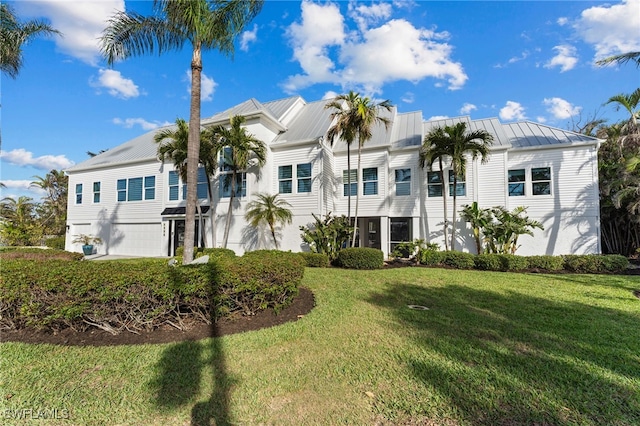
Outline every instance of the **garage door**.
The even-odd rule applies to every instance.
[[[163,256],[162,232],[161,223],[113,223],[109,244],[109,254],[144,256]]]

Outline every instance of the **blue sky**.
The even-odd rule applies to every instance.
[[[640,50],[640,0],[605,1],[391,1],[266,1],[261,13],[238,39],[233,60],[214,51],[204,52],[202,117],[207,117],[253,97],[263,102],[299,94],[309,102],[353,90],[380,100],[389,99],[402,112],[421,110],[425,119],[469,115],[473,118],[499,117],[503,122],[530,120],[566,129],[595,115],[615,123],[625,115],[602,103],[615,94],[630,93],[640,85],[640,74],[634,65],[596,67],[595,60],[618,53]],[[86,152],[112,148],[150,130],[188,116],[190,49],[165,55],[132,58],[109,68],[99,54],[97,40],[109,16],[124,8],[146,14],[151,11],[151,1],[95,0],[66,0],[9,2],[21,20],[44,19],[65,36],[36,39],[24,47],[24,65],[16,80],[2,76],[0,179],[5,185],[1,197],[27,195],[37,200],[43,195],[27,187],[35,175],[43,176],[52,168],[63,169],[88,159]]]

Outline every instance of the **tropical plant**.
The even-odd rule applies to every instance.
[[[480,209],[477,202],[474,201],[471,205],[464,205],[463,208],[460,212],[461,218],[470,223],[476,246],[476,250],[477,254],[483,254],[482,241],[483,240],[482,231],[491,221],[492,217],[491,209],[486,208],[484,209]]]
[[[640,51],[634,52],[629,52],[622,54],[607,57],[603,59],[596,62],[596,64],[602,66],[610,64],[615,62],[621,65],[626,63],[630,61],[636,62],[638,68],[640,65]]]
[[[29,186],[39,188],[45,191],[46,195],[42,199],[42,203],[36,207],[38,212],[39,220],[45,234],[50,235],[64,235],[66,231],[67,201],[68,195],[68,178],[62,170],[57,170],[53,169],[43,177],[39,176],[32,176],[36,179]]]
[[[347,161],[348,176],[347,180],[348,192],[348,215],[350,219],[351,176],[350,161],[350,146],[357,138],[358,142],[358,159],[356,183],[356,203],[353,236],[351,246],[355,245],[358,214],[359,196],[361,191],[359,183],[362,178],[361,157],[362,146],[372,137],[372,127],[377,124],[383,124],[386,131],[392,121],[380,115],[382,110],[390,111],[392,107],[389,99],[376,104],[369,97],[363,97],[358,93],[351,92],[337,96],[334,100],[326,104],[325,108],[333,109],[331,116],[332,120],[336,120],[335,124],[328,129],[327,136],[332,143],[335,137],[342,138],[348,146]]]
[[[97,245],[102,243],[102,239],[100,237],[88,234],[78,234],[73,236],[74,237],[72,241],[73,244],[78,244],[78,243],[86,246],[87,245]]]
[[[165,128],[158,131],[154,137],[154,141],[158,144],[157,152],[157,156],[160,161],[171,161],[174,165],[179,175],[183,182],[187,182],[188,132],[188,123],[183,119],[177,118],[175,126]],[[200,137],[200,142],[199,163],[204,169],[206,177],[207,193],[210,208],[211,234],[211,243],[215,246],[215,234],[213,200],[213,193],[211,181],[215,174],[218,166],[218,157],[221,147],[217,136],[212,128],[206,128],[201,130]],[[207,241],[204,237],[204,225],[200,223],[200,231],[202,236],[202,240]],[[202,216],[200,204],[198,202],[197,207],[200,217]]]
[[[449,159],[453,180],[452,192],[453,202],[451,239],[451,250],[455,250],[456,210],[458,187],[458,179],[466,174],[466,160],[469,153],[474,161],[480,156],[483,164],[488,160],[489,149],[493,142],[493,136],[485,130],[476,130],[467,132],[466,122],[459,122],[454,125],[435,128],[426,135],[420,151],[420,164],[423,168],[426,164],[431,167],[437,159],[440,164],[440,176],[443,187],[443,196],[445,212],[445,240],[446,242],[447,219],[446,204],[448,180],[445,181],[442,167],[444,158]]]
[[[309,226],[300,226],[299,228],[302,232],[301,236],[304,242],[309,245],[310,252],[326,254],[331,261],[335,260],[339,251],[347,246],[353,229],[348,218],[344,215],[338,216],[332,216],[330,212],[323,218],[312,213],[315,222]]]
[[[36,205],[31,197],[21,196],[17,199],[6,197],[0,201],[0,237],[3,243],[10,246],[27,246],[36,245],[40,240],[42,236],[42,227],[37,223]]]
[[[197,200],[197,171],[199,162],[200,136],[202,51],[214,49],[226,55],[232,55],[234,51],[234,39],[243,29],[261,10],[264,0],[154,0],[153,15],[148,17],[132,12],[118,12],[110,18],[108,25],[101,38],[101,50],[110,66],[117,60],[158,52],[160,54],[174,50],[180,50],[187,44],[191,46],[192,53],[191,64],[191,92],[187,155],[187,191],[184,262],[189,264],[193,259],[193,252],[195,228],[195,215]]]
[[[223,240],[223,248],[227,247],[229,231],[230,230],[234,200],[236,195],[236,188],[238,173],[241,173],[249,167],[251,158],[254,157],[259,167],[263,166],[266,160],[266,147],[265,143],[248,132],[246,128],[242,126],[245,121],[245,117],[237,115],[232,117],[230,121],[230,128],[220,125],[213,128],[212,131],[219,140],[223,157],[221,163],[221,168],[226,171],[230,171],[230,181],[225,181],[221,184],[229,184],[230,188],[230,195],[229,204]]]
[[[484,226],[483,232],[487,250],[488,253],[510,254],[514,254],[519,247],[518,242],[519,236],[524,234],[533,236],[533,229],[537,228],[543,230],[542,224],[523,215],[526,213],[526,207],[522,206],[516,207],[513,211],[509,211],[504,207],[499,206],[491,208],[491,213],[494,219]]]
[[[247,204],[245,218],[254,228],[264,222],[268,225],[274,242],[275,248],[278,249],[278,244],[276,236],[276,226],[279,222],[284,225],[292,223],[292,211],[289,209],[292,205],[285,200],[280,198],[278,194],[259,193],[254,195],[255,199]]]
[[[40,35],[50,36],[61,33],[42,21],[34,20],[23,22],[19,22],[14,12],[13,8],[5,3],[0,4],[0,5],[0,71],[11,78],[15,79],[23,65],[23,46],[33,38]]]

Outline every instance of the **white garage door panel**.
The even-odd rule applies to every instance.
[[[162,256],[162,238],[161,223],[140,223],[132,224],[114,223],[112,227],[112,233],[110,237],[110,241],[109,254],[115,254],[145,256]]]

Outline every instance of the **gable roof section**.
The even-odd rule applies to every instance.
[[[287,130],[276,137],[270,147],[276,148],[288,144],[292,144],[316,140],[324,136],[331,124],[330,110],[325,109],[325,105],[332,100],[321,100],[306,104],[289,125]]]
[[[231,117],[238,115],[249,117],[247,116],[262,115],[284,131],[285,128],[273,114],[271,110],[254,98],[252,98],[244,102],[206,119],[202,120],[201,123],[203,126],[220,124],[229,122]]]
[[[586,145],[597,144],[601,141],[597,138],[591,137],[570,131],[552,127],[542,124],[525,121],[521,122],[511,123],[503,125],[505,132],[509,138],[513,147],[517,149],[540,148],[555,146],[566,146],[588,144]]]
[[[394,121],[391,137],[391,149],[399,149],[414,146],[419,146],[422,144],[423,134],[423,126],[422,113],[419,111],[397,114]]]

